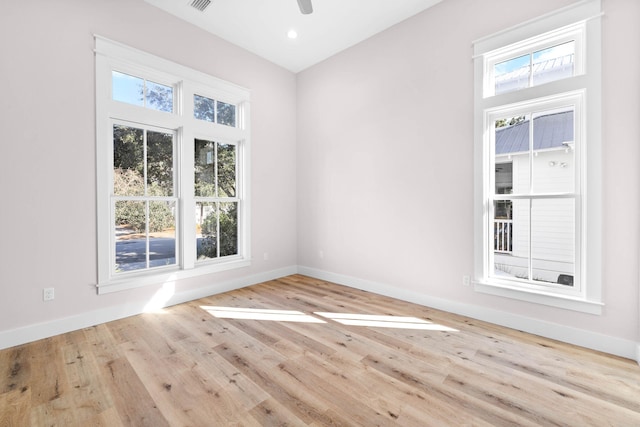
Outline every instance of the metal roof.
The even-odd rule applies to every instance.
[[[536,151],[563,147],[564,144],[573,142],[574,138],[574,126],[573,111],[565,111],[563,112],[539,116],[533,119],[534,125],[534,141],[533,150]],[[511,126],[498,128],[495,133],[495,155],[528,152],[530,147],[529,136],[530,121],[526,120],[522,122]]]
[[[571,77],[574,72],[574,54],[572,53],[563,56],[533,63],[532,67],[528,64],[509,72],[495,76],[495,93],[497,94],[514,91],[534,85],[535,86],[564,78]],[[534,74],[531,77],[531,68]]]

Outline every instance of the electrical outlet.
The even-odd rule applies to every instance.
[[[264,252],[263,256],[263,260],[266,261],[270,260],[269,259],[269,254],[268,252]]]
[[[43,301],[50,301],[54,299],[55,297],[54,288],[44,288],[43,291]]]
[[[462,282],[463,286],[470,286],[470,276],[466,275],[464,275],[462,279]]]
[[[319,250],[318,255],[320,259],[324,259],[324,252],[323,250]]]

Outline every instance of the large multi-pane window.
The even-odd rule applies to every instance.
[[[247,171],[243,164],[248,155],[249,134],[248,121],[249,96],[246,90],[160,58],[96,37],[98,185],[98,216],[99,292],[106,292],[158,282],[168,277],[175,278],[249,265]]]
[[[475,66],[476,84],[475,99],[476,163],[475,288],[482,292],[594,313],[600,311],[600,216],[599,212],[600,142],[599,0],[590,0],[475,42]]]

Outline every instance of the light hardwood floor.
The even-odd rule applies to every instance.
[[[640,367],[634,362],[428,308],[296,275],[165,309],[159,313],[139,315],[0,351],[0,426],[325,426],[463,426],[640,426]]]

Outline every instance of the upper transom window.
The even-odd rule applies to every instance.
[[[537,36],[533,38],[498,49],[485,56],[486,65],[484,97],[492,96],[528,88],[582,74],[584,69],[583,57],[584,37],[585,26],[583,22]]]

